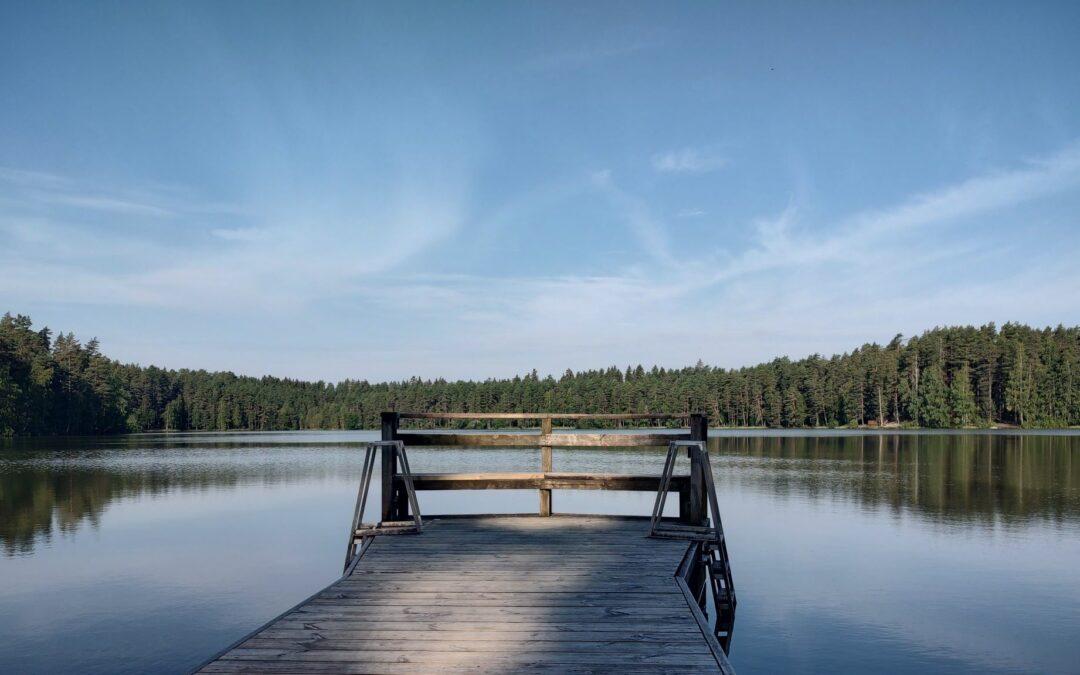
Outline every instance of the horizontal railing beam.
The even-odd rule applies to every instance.
[[[412,478],[415,490],[473,490],[496,489],[576,489],[656,492],[660,486],[660,476],[648,475],[549,472],[545,473],[414,473]],[[673,476],[668,490],[675,492],[689,491],[690,476]],[[394,476],[395,484],[403,484],[402,476]]]
[[[399,419],[493,420],[540,420],[544,419],[563,420],[611,420],[615,421],[646,420],[672,420],[687,419],[689,414],[654,414],[650,413],[610,414],[556,413],[466,413],[456,412],[452,413],[430,412],[398,412]]]
[[[624,434],[620,433],[582,434],[501,434],[493,433],[473,434],[451,433],[427,433],[408,431],[398,431],[396,438],[405,442],[407,446],[461,446],[484,447],[627,447],[666,446],[672,441],[681,441],[690,440],[690,434]]]

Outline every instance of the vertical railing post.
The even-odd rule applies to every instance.
[[[692,446],[689,450],[690,466],[690,491],[689,518],[690,524],[697,526],[704,525],[707,517],[708,502],[703,471],[703,462],[699,450]],[[690,414],[690,441],[696,441],[707,442],[708,430],[708,419],[706,415],[700,414]]]
[[[705,475],[704,449],[696,444],[689,448],[691,471],[690,480],[691,524],[695,526],[703,526],[707,523],[709,505]],[[702,545],[698,544],[695,555],[697,559],[688,582],[689,587],[701,603],[705,602],[703,590],[706,582],[707,574],[701,558]],[[690,419],[690,440],[707,443],[708,419],[704,414],[691,414]]]
[[[390,447],[384,445],[381,449],[381,521],[386,522],[397,520],[399,515],[395,512],[396,501],[394,491],[394,477],[397,472],[397,457]],[[396,441],[399,422],[399,412],[381,412],[381,441]]]
[[[542,487],[539,491],[539,516],[550,516],[552,507],[552,491]],[[540,456],[541,472],[545,474],[553,470],[552,446],[541,446],[540,451]],[[552,434],[552,418],[549,416],[541,418],[541,434],[546,436]]]

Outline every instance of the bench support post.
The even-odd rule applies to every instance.
[[[539,516],[550,516],[552,511],[552,491],[549,489],[539,489]],[[540,451],[541,473],[549,473],[553,471],[553,459],[551,446],[541,446]],[[541,434],[546,436],[552,434],[552,421],[551,417],[544,417],[541,421]]]
[[[381,463],[380,467],[381,479],[381,520],[387,522],[399,520],[396,507],[398,500],[395,494],[394,477],[397,472],[397,455],[384,447],[381,453]],[[381,441],[396,441],[399,422],[399,412],[381,412]]]

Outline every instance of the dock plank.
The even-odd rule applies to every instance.
[[[723,672],[674,575],[687,550],[686,541],[647,539],[647,520],[593,516],[517,517],[484,516],[425,520],[422,535],[376,537],[349,574],[203,665],[199,673],[349,673],[470,672],[648,673]]]

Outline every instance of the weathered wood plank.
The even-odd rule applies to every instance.
[[[407,555],[414,553],[437,555],[458,559],[484,557],[491,560],[506,559],[519,559],[544,556],[572,555],[580,559],[608,558],[613,555],[623,558],[638,558],[654,560],[664,556],[664,549],[657,545],[660,539],[651,539],[639,546],[620,544],[612,544],[601,549],[563,540],[556,540],[542,544],[511,541],[504,543],[493,540],[461,538],[459,546],[476,545],[484,548],[456,551],[436,543],[416,541],[415,537],[399,538],[399,544],[393,550],[374,545],[370,551],[371,555],[392,555],[396,553]],[[505,550],[497,551],[489,550],[496,546],[504,546]]]
[[[652,420],[672,420],[687,419],[689,414],[663,414],[641,413],[610,414],[564,413],[478,413],[402,412],[398,414],[401,419],[435,419],[458,420],[561,420],[603,420],[607,421]]]
[[[634,607],[586,607],[573,609],[560,607],[433,607],[411,606],[321,606],[309,604],[288,616],[295,620],[312,621],[345,619],[359,621],[411,621],[415,622],[452,621],[495,621],[536,624],[567,622],[587,623],[593,621],[602,621],[613,623],[639,624],[645,622],[681,623],[688,627],[693,626],[693,619],[686,613],[664,608],[650,610]]]
[[[548,488],[541,488],[538,493],[539,500],[538,515],[542,517],[549,517],[552,512],[552,491]],[[553,472],[553,450],[551,446],[542,446],[540,449],[540,469],[544,474]],[[552,434],[552,419],[546,416],[541,423],[541,435],[546,436]]]
[[[421,491],[446,490],[527,489],[573,489],[656,492],[659,488],[659,477],[650,475],[566,473],[547,472],[543,473],[429,473],[413,474],[414,488]],[[675,492],[689,490],[689,476],[674,476],[669,490]],[[397,489],[404,489],[403,477],[396,476],[393,483]]]
[[[510,653],[514,654],[536,652],[546,653],[556,649],[563,653],[584,652],[599,654],[654,654],[659,650],[669,654],[711,655],[709,649],[699,641],[676,641],[654,640],[649,641],[619,640],[559,640],[555,646],[549,641],[510,639],[495,640],[485,639],[473,639],[454,641],[443,640],[437,641],[417,640],[414,632],[403,644],[401,640],[350,638],[340,639],[333,636],[320,635],[307,639],[262,636],[248,640],[240,646],[245,649],[291,649],[302,648],[308,650],[356,651],[365,650],[381,651],[491,653]]]
[[[417,621],[411,620],[371,622],[357,616],[316,620],[310,617],[302,618],[289,614],[272,623],[274,627],[293,629],[370,631],[383,630],[417,631],[468,631],[478,634],[483,634],[534,630],[548,632],[565,633],[570,640],[570,635],[586,631],[628,634],[669,632],[700,637],[696,631],[688,631],[685,624],[661,624],[645,619],[639,621],[623,620],[617,622],[603,621],[577,622],[570,620],[559,620],[509,623],[482,621]]]
[[[699,636],[692,632],[666,631],[655,630],[634,632],[583,630],[573,631],[573,635],[567,635],[567,631],[530,629],[516,629],[480,631],[450,630],[426,630],[423,641],[417,641],[415,630],[389,630],[378,628],[357,631],[355,623],[345,623],[321,629],[293,628],[278,624],[259,632],[258,637],[250,639],[273,638],[300,640],[329,639],[339,635],[348,635],[352,639],[395,642],[408,639],[414,649],[427,650],[433,645],[437,651],[439,642],[462,643],[479,642],[544,644],[554,642],[564,645],[571,641],[619,644],[636,642],[687,643],[706,649]]]
[[[538,622],[568,620],[583,622],[602,620],[612,622],[645,620],[667,622],[684,622],[688,625],[693,625],[693,618],[683,609],[637,607],[621,605],[597,607],[467,607],[414,605],[410,606],[324,605],[309,603],[289,615],[299,619],[311,620],[354,617],[365,621],[398,620],[437,621],[470,620],[492,620],[512,622]]]
[[[556,544],[548,548],[537,550],[530,545],[528,551],[516,556],[506,553],[493,554],[490,558],[474,549],[467,554],[456,556],[445,547],[414,546],[405,548],[398,553],[401,557],[422,556],[430,556],[434,561],[439,558],[471,562],[487,560],[493,563],[505,561],[523,561],[564,556],[573,556],[573,560],[567,562],[592,562],[609,558],[615,556],[626,559],[639,559],[645,561],[654,561],[658,564],[666,564],[678,559],[660,550],[651,547],[636,553],[634,549],[612,547],[608,556],[602,555],[594,551],[575,552],[572,546]],[[450,544],[450,546],[475,547],[491,546],[488,542],[463,540],[458,544]],[[371,552],[372,558],[392,556],[394,552],[372,546]],[[389,537],[380,537],[384,542]]]
[[[202,668],[199,672],[216,673],[279,673],[284,674],[331,673],[343,675],[384,675],[415,674],[418,670],[416,665],[391,663],[367,664],[334,663],[327,664],[315,663],[301,663],[286,661],[216,661]],[[515,672],[545,672],[572,675],[582,674],[587,675],[613,674],[624,675],[685,675],[689,671],[687,666],[641,665],[599,665],[593,664],[585,665],[529,663],[515,665]],[[441,673],[467,673],[485,675],[506,675],[508,666],[499,664],[487,666],[482,662],[459,663],[449,657],[446,662],[428,670],[436,670]]]
[[[370,560],[374,561],[383,560],[397,560],[403,563],[430,564],[444,563],[467,567],[480,564],[480,568],[503,569],[514,567],[525,568],[556,563],[563,568],[582,567],[594,568],[597,564],[603,564],[608,558],[604,556],[576,556],[569,559],[556,553],[547,554],[538,552],[517,557],[506,555],[499,555],[488,558],[478,554],[455,556],[443,553],[405,552],[398,556],[388,552],[372,551]],[[665,570],[667,561],[644,555],[628,555],[623,558],[624,562],[650,568],[656,568],[661,571]]]
[[[275,649],[249,648],[237,648],[225,655],[222,660],[265,660],[270,658],[278,660],[333,663],[344,662],[356,664],[387,663],[439,664],[448,661],[446,652],[412,651],[404,645],[405,649],[390,651],[358,650],[308,650],[300,647]],[[585,665],[650,664],[689,666],[694,667],[716,665],[711,654],[705,655],[682,653],[595,653],[573,652],[552,651],[516,654],[486,653],[481,656],[485,664],[504,664],[508,666],[537,663]]]
[[[469,590],[460,584],[473,584],[480,587],[486,584],[504,584],[505,588],[517,593],[531,592],[521,584],[522,577],[519,572],[512,570],[481,570],[471,569],[457,572],[431,570],[425,575],[390,570],[385,572],[368,572],[340,582],[336,587],[347,588],[375,588],[382,584],[394,583],[404,585],[412,583],[427,583],[440,585],[435,592],[442,592],[449,588],[457,590]],[[565,570],[554,571],[547,569],[534,571],[528,578],[529,585],[568,585],[574,588],[586,587],[595,592],[599,584],[626,593],[632,588],[667,588],[667,580],[624,574],[604,576],[591,569]],[[499,590],[490,586],[485,590]]]
[[[571,591],[550,591],[522,594],[510,592],[494,593],[467,593],[451,594],[428,592],[377,593],[336,590],[327,592],[309,601],[308,606],[331,606],[340,607],[354,605],[364,607],[425,605],[429,607],[522,607],[547,608],[610,607],[616,599],[619,605],[625,607],[640,607],[673,609],[680,610],[685,603],[681,597],[671,594],[654,592],[622,595],[616,592],[604,593],[579,593]]]
[[[527,550],[533,550],[539,547],[546,549],[560,549],[575,548],[582,551],[583,544],[573,537],[545,536],[543,542],[537,541],[537,536],[508,533],[504,535],[494,533],[488,536],[478,535],[463,535],[457,538],[452,536],[424,538],[410,537],[400,542],[399,546],[406,547],[434,549],[459,542],[463,544],[475,544],[487,546],[501,544],[505,546],[522,547]],[[615,551],[624,550],[640,550],[660,553],[666,551],[656,538],[647,539],[643,542],[628,542],[626,537],[612,536],[590,539],[587,550],[597,547],[610,548]]]
[[[479,434],[457,433],[432,433],[412,431],[398,431],[396,437],[405,442],[407,446],[458,446],[481,447],[540,447],[544,446],[557,447],[666,447],[671,441],[690,440],[690,435],[685,433],[635,434],[607,433],[580,434],[564,433],[540,434],[512,434],[490,433]]]
[[[431,517],[424,524],[425,536],[416,538],[418,541],[429,542],[444,541],[451,538],[455,540],[506,538],[513,538],[530,541],[535,545],[544,544],[548,541],[576,541],[581,544],[595,542],[600,545],[607,542],[618,543],[632,543],[636,545],[649,545],[640,543],[652,541],[647,535],[639,530],[609,529],[597,532],[595,527],[590,529],[553,527],[545,528],[499,529],[493,526],[488,531],[445,531],[437,525],[441,522]],[[543,533],[544,541],[540,541],[535,538],[536,533]],[[580,539],[580,535],[587,535],[587,543]],[[557,520],[562,516],[555,514],[550,519]]]
[[[430,523],[445,523],[449,529],[465,533],[486,531],[513,532],[526,532],[537,529],[567,533],[576,531],[587,533],[590,537],[596,532],[622,532],[640,535],[644,533],[641,527],[642,522],[648,523],[648,518],[639,516],[611,516],[580,514],[555,514],[550,518],[539,518],[532,514],[484,514],[480,515],[442,516],[433,519],[425,518],[425,534]]]
[[[551,568],[553,562],[559,569],[578,571],[594,570],[597,565],[605,561],[601,558],[574,558],[569,560],[563,559],[556,555],[547,556],[537,555],[519,559],[505,558],[486,560],[479,556],[457,558],[435,555],[429,557],[421,553],[405,554],[396,558],[391,555],[372,555],[371,560],[375,562],[387,562],[398,559],[404,566],[427,565],[431,570],[454,571],[483,570],[533,572]],[[625,563],[637,566],[641,572],[663,573],[667,571],[665,564],[666,560],[656,560],[649,558],[628,558]]]
[[[526,552],[556,548],[571,548],[583,554],[601,555],[608,547],[614,550],[640,551],[644,553],[665,550],[660,540],[643,536],[599,538],[588,542],[583,542],[572,536],[549,535],[539,531],[531,535],[509,532],[504,534],[494,533],[487,535],[452,537],[440,537],[434,534],[430,539],[418,536],[396,538],[398,547],[425,547],[436,548],[447,542],[459,541],[464,542],[475,542],[489,546],[503,548],[491,551],[500,555],[512,555],[524,548]]]
[[[440,581],[389,581],[378,584],[372,583],[349,585],[341,585],[340,589],[380,589],[387,592],[400,593],[418,592],[423,593],[437,593],[446,589],[448,584],[455,583],[449,579]],[[636,593],[655,593],[658,587],[646,581],[638,582],[627,581],[607,583],[598,582],[589,584],[588,588],[594,591],[625,594]],[[523,572],[517,572],[518,581],[511,583],[485,583],[481,582],[471,583],[458,583],[454,585],[463,591],[471,593],[482,593],[486,591],[509,591],[522,585]],[[583,584],[568,584],[563,582],[549,583],[528,581],[532,594],[544,593],[575,588],[584,589]]]
[[[583,571],[593,568],[592,564],[581,561],[565,562],[555,559],[535,560],[531,562],[510,562],[493,569],[517,572],[524,582],[533,574],[555,566],[561,565],[566,569]],[[469,565],[467,561],[444,561],[440,562],[429,562],[432,569],[441,572],[458,573],[485,567],[478,562],[474,565]],[[626,563],[635,567],[643,576],[664,574],[667,570],[662,565],[638,565],[632,562]],[[424,556],[417,556],[404,563],[408,565],[425,564]],[[373,558],[372,562],[380,562],[389,561],[389,558]],[[648,583],[643,580],[642,584]]]
[[[686,542],[645,538],[647,520],[559,516],[523,518],[491,516],[471,519],[432,519],[422,535],[374,538],[349,574],[207,664],[202,672],[330,673],[469,672],[717,672],[718,662],[688,605],[675,574],[688,549]]]

